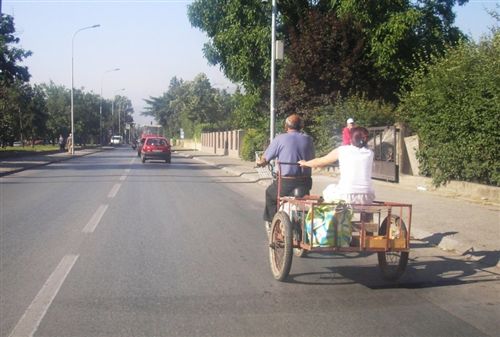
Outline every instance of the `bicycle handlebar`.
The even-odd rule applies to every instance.
[[[300,164],[296,162],[283,162],[277,161],[278,165],[289,165],[300,166]]]

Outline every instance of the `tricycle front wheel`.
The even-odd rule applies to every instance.
[[[292,225],[288,215],[284,212],[280,211],[274,217],[271,226],[269,241],[269,254],[271,270],[275,279],[279,281],[284,281],[288,276],[291,268],[293,251],[292,242]]]

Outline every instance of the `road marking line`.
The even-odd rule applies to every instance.
[[[121,185],[122,184],[119,183],[115,184],[111,190],[108,195],[108,198],[114,198],[116,195],[121,186]]]
[[[126,175],[122,175],[119,179],[120,181],[124,181],[125,180],[127,176]]]
[[[78,255],[65,255],[61,261],[42,287],[9,336],[12,337],[31,337],[33,336],[51,304],[58,293],[64,281],[79,257]]]
[[[84,233],[93,233],[101,219],[108,207],[108,205],[106,204],[99,206],[99,207],[94,214],[82,231]]]

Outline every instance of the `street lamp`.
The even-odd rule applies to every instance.
[[[276,21],[277,7],[276,0],[272,0],[272,19],[271,26],[272,24],[271,35],[271,73],[270,96],[270,141],[274,140],[275,122],[275,66],[276,44]]]
[[[112,115],[114,115],[114,105],[115,97],[117,92],[123,91],[126,89],[124,88],[120,89],[117,89],[119,90],[115,91],[112,102]],[[118,131],[119,129],[118,134],[121,135],[120,124],[120,110],[118,110],[118,127],[119,125]]]
[[[102,99],[103,85],[104,75],[111,72],[117,71],[121,70],[118,68],[114,68],[116,69],[112,69],[105,71],[102,75],[101,79],[100,98],[100,112],[99,110],[100,116],[100,141],[101,147],[103,144],[102,125]]]
[[[74,99],[73,95],[74,85],[74,41],[75,37],[80,31],[100,27],[100,23],[95,25],[81,28],[76,31],[73,35],[72,40],[71,61],[71,134],[72,136],[71,151],[72,156],[74,153],[75,135],[74,130]]]

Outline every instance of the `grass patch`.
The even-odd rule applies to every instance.
[[[30,144],[25,146],[9,146],[2,148],[0,148],[0,152],[41,152],[54,151],[59,149],[59,145],[35,145],[33,148]]]
[[[36,145],[33,147],[29,145],[23,146],[9,146],[0,148],[0,158],[19,157],[37,154],[48,154],[53,153],[59,151],[59,145]]]

